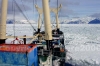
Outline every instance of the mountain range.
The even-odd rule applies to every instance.
[[[90,20],[89,24],[100,24],[100,19],[95,19],[91,21]]]
[[[60,24],[100,24],[100,18],[94,18],[90,17],[86,17],[84,18],[76,18],[70,19],[60,20]],[[7,20],[7,24],[15,24],[13,23],[18,24],[26,24],[29,23],[25,20],[17,21],[11,20]],[[30,20],[30,22],[36,24],[37,22]]]
[[[84,18],[77,18],[69,19],[59,22],[62,24],[100,24],[100,18],[94,18],[90,17],[86,17]]]
[[[17,21],[7,19],[6,23],[9,24],[29,24],[29,22],[27,20],[23,20]],[[37,23],[35,21],[31,20],[30,19],[30,23]]]

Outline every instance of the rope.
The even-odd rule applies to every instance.
[[[14,0],[15,3],[18,8],[21,12],[23,16],[24,16],[27,21],[31,26],[34,30],[35,32],[36,30],[32,25],[29,20],[26,16],[18,5],[16,1]]]
[[[33,14],[34,16],[33,17],[35,22],[36,17],[35,16],[36,12],[35,14],[35,2],[37,1],[33,0]],[[36,22],[37,22],[37,21],[36,20]]]
[[[35,0],[36,6],[37,4],[37,0]]]
[[[58,12],[58,19],[60,17],[60,14],[61,14],[61,8],[60,11]],[[59,1],[57,0],[57,10],[58,10]],[[61,25],[61,26],[63,26]],[[60,13],[59,12],[60,12]],[[60,21],[59,21],[60,22]],[[59,23],[60,24],[60,23]]]
[[[44,21],[45,20],[42,20],[42,23],[40,29],[41,31]]]
[[[27,21],[28,21],[29,23],[31,22],[29,22],[29,18],[27,14],[26,9],[23,3],[23,0],[21,0],[23,7],[27,16],[27,19],[28,19]],[[30,24],[33,28],[34,29],[34,27]],[[33,7],[33,8],[35,8]],[[33,12],[33,13],[35,13]],[[33,1],[34,1],[34,0]],[[34,10],[33,10],[34,11]],[[23,13],[24,14],[24,13]]]
[[[58,10],[58,0],[57,1],[57,12]]]
[[[59,12],[58,18],[60,18],[59,22],[59,24],[61,20],[62,22],[61,17],[61,8]],[[61,30],[62,28],[62,24],[60,24],[61,26]]]
[[[29,18],[27,14],[26,9],[23,3],[23,0],[21,0],[22,4],[23,7],[26,14],[27,18]]]
[[[57,0],[57,8],[58,8],[58,5],[59,5],[59,1]],[[58,14],[58,18],[59,18],[59,14]],[[61,9],[60,9],[60,12],[61,12]],[[59,10],[57,9],[57,10]],[[59,12],[58,12],[59,13]]]
[[[35,1],[33,0],[33,1],[33,16],[35,13],[34,14],[35,11],[34,7]],[[34,16],[33,17],[34,19]]]
[[[53,24],[55,21],[55,19],[54,19],[52,24],[55,29],[57,27]]]
[[[51,0],[48,1],[50,2]]]
[[[12,2],[12,9],[13,13],[12,11],[13,15],[13,25],[14,37],[15,39],[15,5],[13,0]]]

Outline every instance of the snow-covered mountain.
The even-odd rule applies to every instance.
[[[15,24],[13,23],[18,24],[24,24],[24,22],[18,21],[11,20],[7,20],[6,23],[9,24]]]
[[[100,18],[87,17],[82,17],[84,18],[74,18],[70,19],[60,20],[60,24],[100,24]],[[15,24],[29,24],[29,22],[26,20],[22,20],[18,21],[15,21]],[[14,20],[7,20],[7,24],[13,24],[14,22]],[[31,25],[32,24],[37,24],[37,22],[32,20],[30,20]],[[54,23],[56,23],[55,21]]]
[[[100,24],[100,19],[98,18],[99,19],[95,19],[89,22],[88,24]]]
[[[59,23],[64,24],[91,24],[91,21],[95,20],[97,21],[93,22],[93,24],[97,23],[98,20],[99,22],[98,23],[100,24],[100,19],[91,17],[85,17],[81,18],[75,18],[71,19],[61,20],[61,22]]]
[[[10,20],[9,19],[5,22],[8,24],[15,24],[13,23],[18,24],[29,24],[29,22],[26,20],[22,20],[18,21]],[[30,23],[35,24],[36,24],[36,22],[32,20],[30,20]]]

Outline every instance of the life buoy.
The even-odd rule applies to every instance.
[[[16,36],[15,40],[14,40],[10,43],[15,44],[24,44],[22,40],[19,40]]]

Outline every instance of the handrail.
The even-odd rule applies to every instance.
[[[25,36],[27,37],[23,36],[15,36],[18,38],[35,38],[33,37],[40,35],[38,34],[34,35],[36,36]],[[6,38],[14,38],[14,36],[6,36]]]

